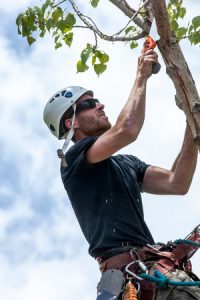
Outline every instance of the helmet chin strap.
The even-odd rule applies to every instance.
[[[65,154],[67,150],[69,144],[74,134],[74,130],[75,116],[76,109],[76,105],[75,103],[72,105],[74,112],[72,119],[71,129],[69,131],[62,147],[62,149],[58,149],[57,152],[58,157],[61,159],[62,165],[63,167],[67,167],[68,166],[67,162],[65,158]]]

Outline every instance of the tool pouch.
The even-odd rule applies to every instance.
[[[97,289],[97,300],[111,300],[118,299],[119,296],[122,290],[122,287],[124,282],[123,273],[119,270],[115,269],[111,269],[106,271],[105,270],[102,275],[99,283]]]

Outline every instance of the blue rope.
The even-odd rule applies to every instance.
[[[168,285],[175,286],[200,286],[200,281],[198,281],[192,282],[194,281],[188,282],[184,281],[186,282],[175,281],[171,280],[162,274],[160,271],[156,270],[155,269],[154,275],[155,276],[144,273],[143,273],[139,276],[142,278],[150,281],[156,283],[158,287],[163,288],[163,289],[168,287]]]
[[[163,289],[168,287],[168,285],[175,286],[200,286],[200,281],[194,281],[189,282],[185,281],[183,282],[179,281],[175,281],[171,280],[162,274],[160,271],[156,270],[154,271],[154,275],[155,276],[144,273],[140,274],[141,279],[142,278],[150,281],[156,283],[158,287],[163,288]],[[173,242],[176,244],[188,244],[198,248],[200,248],[200,243],[195,242],[187,239],[178,239]]]
[[[195,242],[190,240],[184,239],[178,239],[173,242],[176,244],[189,244],[196,247],[200,247],[200,243]]]

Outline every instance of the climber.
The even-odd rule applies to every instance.
[[[61,172],[62,180],[83,233],[89,244],[89,254],[98,261],[102,274],[111,269],[122,269],[130,262],[137,259],[137,249],[143,249],[147,244],[156,248],[154,240],[144,220],[141,192],[164,195],[168,194],[175,195],[184,195],[189,189],[195,170],[197,160],[198,150],[188,125],[186,127],[183,144],[180,152],[170,170],[147,164],[132,155],[113,155],[120,149],[136,141],[144,122],[145,114],[146,90],[147,82],[152,73],[152,63],[158,63],[157,53],[151,49],[145,52],[143,48],[138,60],[135,82],[129,96],[118,117],[116,123],[112,126],[104,111],[104,105],[94,97],[93,91],[77,86],[66,87],[53,95],[47,103],[44,109],[44,120],[53,135],[60,139],[65,139],[62,150],[58,152],[61,162]],[[167,289],[167,294],[172,293],[169,298],[162,298],[162,291],[152,286],[145,292],[146,287],[141,285],[140,299],[152,299],[157,292],[157,299],[175,299],[178,294],[184,295],[181,299],[200,299],[199,287],[190,288],[189,292],[185,288]],[[184,271],[180,271],[176,276],[189,277]],[[75,143],[66,153],[70,139]]]

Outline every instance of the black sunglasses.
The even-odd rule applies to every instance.
[[[98,99],[93,98],[89,98],[79,103],[76,107],[76,113],[78,113],[83,110],[85,110],[95,108],[97,103],[100,103]]]

